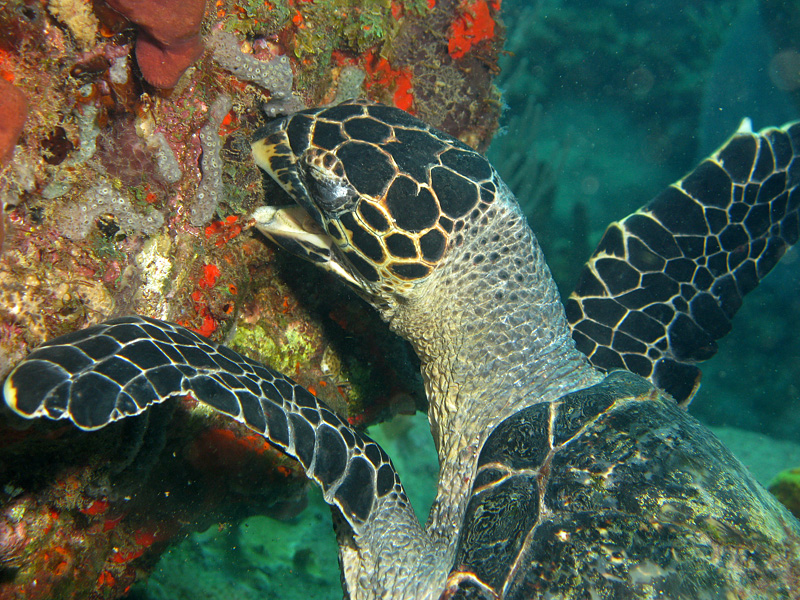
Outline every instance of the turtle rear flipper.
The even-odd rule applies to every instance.
[[[696,364],[717,353],[717,341],[729,332],[732,318],[744,299],[798,239],[800,196],[800,122],[752,133],[746,120],[740,130],[717,152],[638,211],[608,227],[597,249],[582,271],[576,288],[565,305],[578,349],[586,354],[594,366],[604,370],[627,369],[647,378],[672,395],[679,403],[688,403],[699,385],[700,371]]]
[[[3,388],[6,404],[23,418],[67,419],[83,430],[96,430],[118,420],[134,416],[170,398],[191,394],[199,401],[231,417],[264,436],[276,448],[298,460],[305,468],[307,476],[319,484],[328,503],[337,507],[356,533],[362,532],[378,507],[398,506],[414,518],[399,478],[387,454],[373,441],[349,425],[303,387],[279,373],[177,325],[134,315],[113,320],[53,339],[35,350],[10,373]]]

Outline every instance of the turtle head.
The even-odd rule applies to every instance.
[[[256,163],[271,175],[297,204],[287,208],[263,207],[254,213],[257,228],[279,245],[338,274],[376,306],[388,308],[411,298],[439,267],[459,239],[467,221],[475,219],[493,204],[500,184],[498,176],[486,159],[459,140],[433,129],[402,110],[363,101],[349,101],[333,107],[297,112],[257,132],[252,148]]]

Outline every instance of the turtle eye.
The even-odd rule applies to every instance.
[[[340,160],[332,152],[316,148],[310,148],[303,156],[301,160],[301,167],[304,173],[308,188],[312,198],[322,212],[329,217],[336,216],[353,209],[358,198],[358,194],[346,178],[344,168]]]
[[[321,161],[324,168],[332,172],[339,177],[344,177],[344,171],[343,166],[336,156],[330,152],[324,152],[322,155]]]

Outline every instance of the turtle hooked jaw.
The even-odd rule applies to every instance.
[[[321,225],[321,216],[311,197],[298,169],[298,157],[292,148],[288,134],[286,130],[289,120],[283,119],[263,128],[256,132],[254,141],[251,146],[252,155],[257,165],[270,175],[287,193],[299,205],[305,210]]]
[[[289,252],[339,276],[352,286],[359,287],[359,282],[345,263],[338,259],[337,249],[332,238],[322,230],[313,218],[301,206],[293,205],[283,207],[263,206],[255,210],[252,216],[257,229],[276,244]]]
[[[347,262],[340,257],[334,240],[323,228],[324,220],[305,183],[305,178],[301,176],[297,157],[292,149],[286,130],[287,120],[282,120],[271,127],[260,130],[261,137],[252,144],[252,154],[256,163],[276,181],[297,204],[282,207],[266,206],[259,207],[252,215],[257,229],[276,244],[293,254],[335,274],[356,288],[361,287],[359,279]]]

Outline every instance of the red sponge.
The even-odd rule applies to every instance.
[[[144,78],[155,87],[165,89],[171,88],[175,86],[186,69],[194,63],[203,51],[203,46],[199,37],[182,42],[164,46],[142,31],[138,34],[135,51],[138,64]]]
[[[16,87],[4,79],[0,78],[0,164],[6,162],[11,156],[21,133],[27,114],[27,101],[25,95]]]
[[[109,6],[140,27],[136,43],[136,55],[138,64],[144,78],[155,87],[164,88],[174,87],[185,70],[199,57],[203,50],[203,44],[199,34],[205,10],[205,0],[106,0]]]

